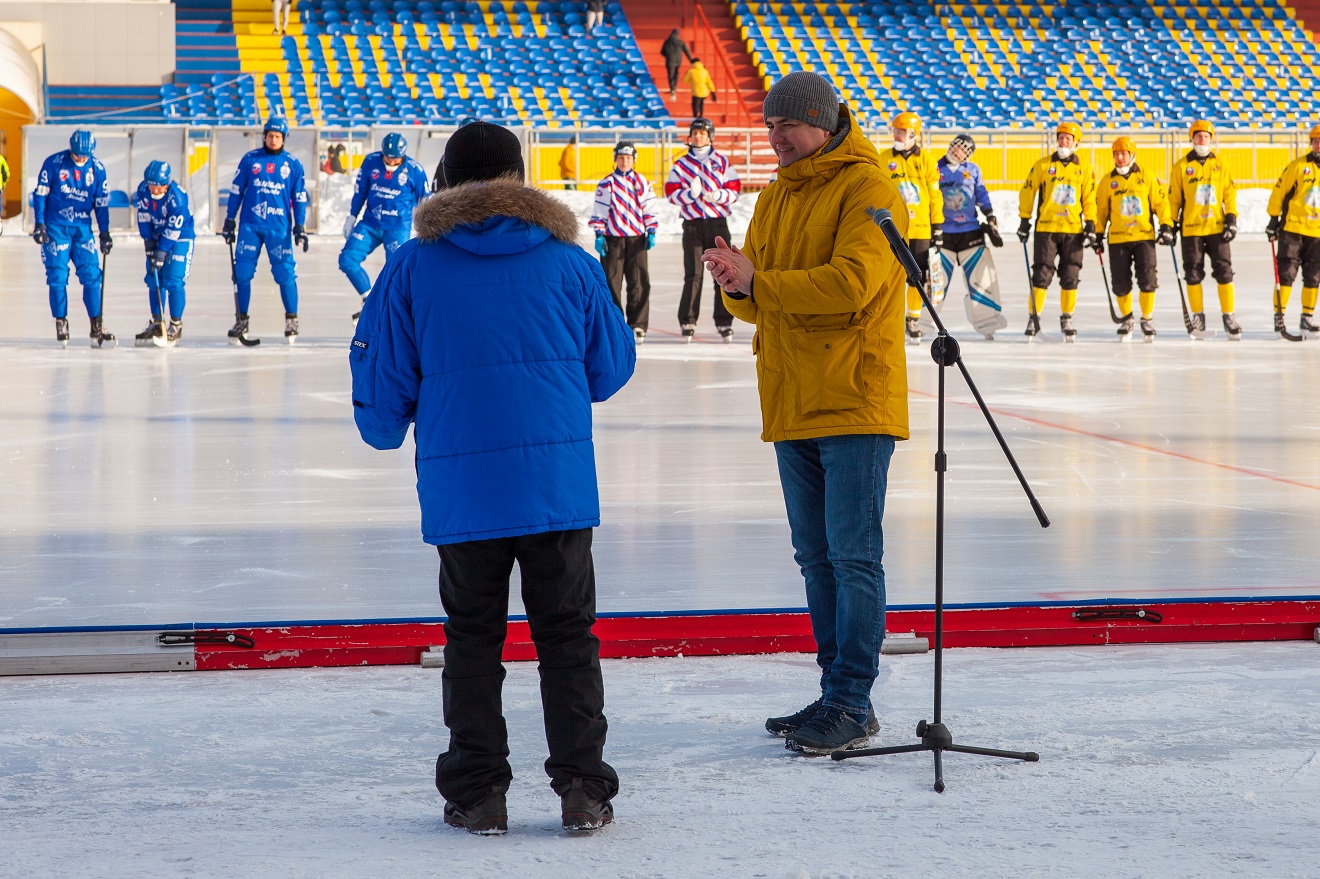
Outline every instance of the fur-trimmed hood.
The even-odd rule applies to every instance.
[[[518,227],[534,227],[563,242],[573,244],[577,242],[578,220],[569,208],[546,193],[526,186],[517,180],[499,179],[471,182],[443,190],[423,200],[414,211],[413,222],[417,236],[423,243],[447,237],[453,239],[456,231],[468,226],[459,237],[495,231],[504,234]],[[532,238],[543,240],[545,236],[532,234]],[[508,219],[515,223],[497,222]]]

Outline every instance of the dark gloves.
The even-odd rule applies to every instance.
[[[1099,255],[1102,251],[1102,247],[1100,239],[1096,234],[1093,221],[1088,220],[1084,222],[1082,233],[1084,246],[1094,251]]]
[[[1266,227],[1266,233],[1267,237],[1270,242],[1276,242],[1278,239],[1280,224],[1280,217],[1271,217]]]
[[[1030,235],[1031,226],[1031,222],[1029,218],[1023,218],[1020,223],[1019,227],[1017,231],[1017,236],[1022,243],[1026,243]]]
[[[647,250],[651,249],[655,246],[656,236],[656,232],[654,230],[647,232]]]
[[[931,246],[936,249],[941,249],[943,245],[943,235],[942,226],[938,224],[932,224],[931,229]]]
[[[111,251],[113,247],[113,240],[109,231],[102,230],[99,234],[99,240],[100,252],[104,255],[108,255]]]
[[[597,253],[602,260],[606,257],[607,252],[605,239],[603,235],[598,232],[595,238],[595,249]]]
[[[234,244],[236,237],[236,224],[233,218],[227,218],[224,223],[220,234],[227,244]]]
[[[143,239],[145,255],[150,259],[156,248],[156,241],[153,239]]]
[[[151,252],[149,256],[153,270],[160,271],[165,265],[169,258],[169,252],[164,250],[156,249]]]
[[[1223,242],[1228,243],[1235,239],[1237,232],[1237,217],[1233,214],[1226,214],[1224,220]]]
[[[1156,241],[1159,246],[1170,246],[1174,244],[1175,237],[1173,227],[1166,225],[1161,225],[1158,232]]]
[[[34,229],[31,237],[37,244],[42,245],[49,243],[51,239],[46,227],[44,224],[37,224]]]
[[[292,232],[293,238],[295,245],[300,247],[305,254],[309,248],[309,240],[305,232],[303,224],[294,224]]]
[[[983,233],[989,240],[993,246],[998,248],[1003,246],[1003,239],[999,232],[996,217],[990,214],[987,219],[980,227]]]

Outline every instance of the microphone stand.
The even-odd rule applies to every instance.
[[[933,722],[919,721],[916,727],[919,744],[835,751],[830,755],[836,761],[869,756],[930,751],[933,755],[935,775],[934,791],[942,793],[945,789],[942,760],[943,751],[1037,762],[1040,754],[1033,752],[1017,752],[955,744],[951,733],[942,721],[943,629],[944,578],[943,571],[945,476],[947,461],[945,449],[945,369],[950,366],[957,366],[1025,493],[1042,528],[1050,526],[1049,519],[1032,491],[987,406],[963,363],[958,342],[949,335],[925,288],[924,274],[893,222],[889,210],[867,211],[884,233],[895,255],[904,267],[909,285],[917,289],[938,331],[931,345],[931,356],[939,367],[937,448],[934,465],[937,476],[936,507],[935,612],[935,654]]]

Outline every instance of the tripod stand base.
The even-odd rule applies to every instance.
[[[932,752],[936,778],[933,790],[942,793],[945,789],[942,768],[942,753],[946,751],[1012,759],[1028,762],[1039,762],[1039,754],[1035,752],[1017,752],[953,744],[953,736],[943,723],[930,724],[923,720],[917,724],[916,733],[921,740],[919,744],[860,749],[832,752],[831,758],[838,761],[860,757],[928,751]]]

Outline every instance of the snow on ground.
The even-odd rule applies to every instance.
[[[959,743],[1040,752],[1036,765],[954,753],[945,755],[946,794],[935,794],[930,754],[834,761],[793,755],[761,729],[765,715],[797,708],[809,698],[817,675],[806,655],[605,661],[610,734],[607,756],[622,777],[616,824],[589,838],[570,838],[559,829],[558,804],[541,769],[544,752],[535,667],[511,663],[505,693],[514,770],[509,836],[483,839],[443,826],[432,761],[446,739],[440,723],[440,671],[406,667],[0,679],[4,726],[0,733],[0,877],[60,876],[501,877],[768,877],[782,879],[865,877],[1314,877],[1320,821],[1320,645],[1292,643],[951,651],[946,655],[945,720]],[[882,722],[881,744],[913,743],[915,721],[929,717],[933,656],[885,657],[873,697]]]

